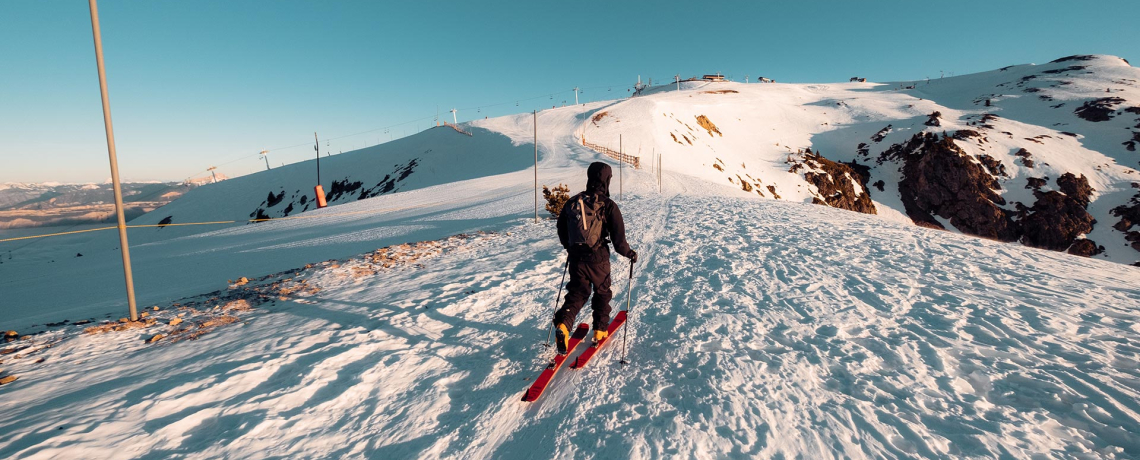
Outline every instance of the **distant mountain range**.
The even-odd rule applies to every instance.
[[[50,182],[37,184],[10,183],[0,184],[0,229],[82,224],[87,223],[111,222],[115,220],[112,184],[63,184]],[[127,218],[131,219],[162,206],[177,198],[198,185],[193,183],[172,183],[122,183],[123,197]]]

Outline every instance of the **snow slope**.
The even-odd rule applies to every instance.
[[[789,172],[790,166],[802,158],[797,153],[810,148],[835,161],[858,162],[870,168],[869,184],[883,179],[884,190],[868,190],[880,216],[894,221],[909,222],[899,191],[901,168],[895,161],[878,162],[881,153],[921,132],[953,133],[966,129],[981,133],[979,137],[954,142],[970,156],[989,155],[1002,164],[1007,175],[997,175],[1004,208],[1013,212],[1019,203],[1032,207],[1035,197],[1027,187],[1030,178],[1045,179],[1040,191],[1059,190],[1055,180],[1066,172],[1086,177],[1094,191],[1088,210],[1098,222],[1087,236],[1106,248],[1098,257],[1128,264],[1140,260],[1140,254],[1126,243],[1124,233],[1112,227],[1118,220],[1109,210],[1128,203],[1140,182],[1136,169],[1140,156],[1127,142],[1140,136],[1140,70],[1113,56],[1083,56],[1041,65],[1021,65],[988,72],[928,81],[887,83],[775,84],[707,83],[675,91],[672,86],[662,86],[642,97],[621,101],[598,112],[577,131],[588,141],[618,150],[620,136],[624,152],[645,157],[660,155],[665,169],[750,190],[737,194],[806,202],[822,196],[816,186],[806,182],[801,174]],[[1105,97],[1119,98],[1106,121],[1088,121],[1074,112],[1086,102]],[[1015,153],[1023,147],[1032,153],[1033,167],[1028,167]],[[926,126],[931,113],[941,113],[940,126]],[[700,126],[699,117],[704,117],[715,129]]]
[[[663,186],[658,190],[655,171],[623,169],[621,207],[642,262],[633,276],[628,368],[617,365],[621,342],[616,340],[586,370],[563,370],[537,404],[518,401],[550,356],[542,346],[564,259],[550,221],[533,222],[531,114],[471,122],[471,138],[442,127],[403,140],[403,145],[328,159],[329,181],[362,182],[355,194],[391,182],[393,189],[362,201],[345,194],[336,206],[257,224],[131,230],[139,301],[159,323],[147,328],[84,335],[84,326],[56,322],[125,315],[114,232],[80,234],[1,245],[15,257],[0,259],[0,327],[41,333],[0,347],[0,374],[20,377],[0,388],[0,458],[268,458],[638,458],[1135,458],[1140,457],[1140,270],[1125,265],[916,227],[903,217],[889,193],[871,194],[883,210],[878,217],[809,204],[811,187],[787,169],[786,154],[810,144],[830,155],[850,137],[832,131],[873,135],[892,119],[902,137],[900,118],[922,123],[931,109],[941,107],[947,124],[954,104],[907,109],[917,96],[872,85],[728,85],[738,93],[706,94],[710,85],[692,84],[679,94],[662,89],[641,98],[549,110],[538,114],[541,184],[565,183],[580,191],[586,164],[604,158],[579,144],[581,138],[615,147],[620,132],[625,152],[663,152]],[[199,189],[142,220],[181,222],[262,211],[283,214],[313,172],[304,164],[259,178],[238,178]],[[843,99],[866,123],[802,130],[823,118],[836,96],[869,100]],[[460,235],[429,246],[407,264],[378,259],[376,248]],[[739,170],[776,187],[783,199],[766,200],[725,179]],[[166,325],[181,313],[186,324],[233,317],[195,340],[176,341],[180,328]],[[273,293],[252,309],[232,309],[220,299],[253,287]],[[615,304],[626,296],[627,264],[615,262]],[[402,168],[417,159],[405,181],[380,179]],[[1048,149],[1033,154],[1060,166],[1065,157]],[[705,115],[724,135],[696,126],[696,115]],[[265,194],[285,191],[281,202],[269,207]],[[1116,187],[1114,168],[1098,186]],[[226,286],[242,276],[255,280],[247,286]],[[157,332],[170,337],[147,344]]]
[[[1140,386],[1137,270],[1106,262],[970,238],[818,206],[720,196],[703,192],[708,185],[679,175],[667,175],[666,194],[653,193],[647,174],[635,174],[622,206],[629,217],[633,244],[645,257],[633,281],[633,321],[628,335],[629,368],[618,367],[619,341],[583,371],[564,370],[537,404],[518,400],[549,354],[541,346],[563,260],[549,223],[521,222],[404,266],[361,277],[352,275],[359,259],[299,270],[293,276],[321,289],[314,295],[297,295],[241,314],[242,321],[191,342],[143,344],[150,331],[84,336],[65,328],[34,339],[61,343],[5,364],[22,379],[0,389],[0,456],[22,458],[87,457],[556,458],[914,458],[1006,457],[1133,458],[1140,454]],[[617,298],[625,296],[625,263],[616,263]],[[157,312],[167,319],[179,310]]]

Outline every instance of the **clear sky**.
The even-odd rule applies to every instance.
[[[858,74],[880,82],[984,71],[1012,64],[1041,63],[1072,54],[1113,54],[1140,64],[1140,1],[837,1],[603,2],[489,1],[100,0],[99,7],[120,168],[124,180],[177,180],[204,175],[211,164],[232,177],[265,168],[257,153],[268,148],[273,166],[309,158],[313,131],[322,135],[322,150],[347,151],[428,128],[439,107],[441,120],[456,106],[460,120],[522,112],[574,100],[570,87],[584,87],[583,101],[624,97],[638,75],[658,81],[719,71],[736,80],[765,76],[783,82],[836,82]],[[110,178],[87,0],[0,0],[0,182],[99,182]]]

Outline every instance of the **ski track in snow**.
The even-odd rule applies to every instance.
[[[1140,455],[1140,383],[1135,274],[1116,265],[918,228],[810,205],[702,196],[691,179],[667,177],[669,192],[663,196],[629,183],[622,206],[644,265],[635,272],[633,312],[628,334],[629,367],[619,367],[620,336],[585,370],[564,369],[538,403],[518,400],[550,355],[542,346],[563,261],[550,222],[524,223],[407,267],[360,279],[344,275],[347,268],[323,269],[310,279],[324,289],[315,296],[279,302],[194,342],[146,347],[135,333],[75,337],[41,353],[51,364],[21,377],[37,384],[10,388],[0,405],[0,457],[191,457],[695,458],[752,457],[861,458],[1048,457],[1131,458]],[[625,300],[628,264],[614,263],[615,308]]]

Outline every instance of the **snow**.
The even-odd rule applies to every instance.
[[[627,153],[663,152],[663,188],[658,192],[656,171],[623,169],[620,202],[640,262],[630,282],[625,259],[614,262],[615,309],[633,286],[629,326],[583,370],[563,369],[539,401],[527,404],[519,399],[550,357],[544,342],[565,258],[550,220],[533,221],[532,114],[471,122],[471,138],[442,127],[364,151],[322,158],[322,180],[367,177],[419,158],[417,170],[393,192],[263,223],[131,230],[137,295],[158,326],[95,335],[81,332],[88,325],[38,326],[48,322],[124,316],[121,267],[114,232],[94,232],[0,245],[3,327],[42,334],[3,346],[20,351],[0,355],[0,372],[21,378],[0,388],[0,458],[230,457],[445,458],[1135,458],[1140,456],[1140,270],[1108,260],[1078,257],[917,227],[906,220],[890,179],[884,192],[870,189],[881,215],[864,215],[810,204],[811,190],[783,163],[788,152],[811,145],[833,159],[854,159],[851,140],[865,141],[889,123],[894,127],[877,150],[917,133],[931,111],[941,110],[946,130],[970,113],[972,96],[938,96],[935,81],[923,98],[882,85],[693,84],[655,88],[640,98],[547,110],[538,114],[539,183],[582,189],[586,164],[604,158],[580,145],[580,137],[616,148],[618,135]],[[171,214],[180,222],[243,217],[269,192],[308,188],[313,164],[304,163],[198,188],[134,223],[154,223]],[[1125,194],[1123,165],[1098,174],[1094,165],[1118,154],[1096,147],[1101,128],[1073,122],[1078,139],[1062,135],[1032,153],[1052,167],[1085,171],[1099,194],[1090,209],[1098,217]],[[193,340],[145,342],[180,313],[190,322],[221,313],[240,319]],[[245,311],[230,311],[213,297],[271,285],[307,287]],[[432,240],[412,261],[385,266],[371,261],[376,248]],[[1004,106],[997,128],[1024,137],[1052,131]],[[724,179],[739,171],[776,186],[783,200],[763,199]],[[1110,230],[1103,219],[1090,237],[1104,245]],[[696,115],[706,115],[724,135],[698,127]],[[1009,79],[998,72],[945,80],[992,78],[995,85]],[[197,313],[176,308],[187,299],[204,303]],[[687,135],[696,145],[674,143],[668,133]],[[624,338],[631,366],[618,365]],[[229,284],[241,276],[255,280],[245,287]],[[703,94],[725,87],[738,93]]]

